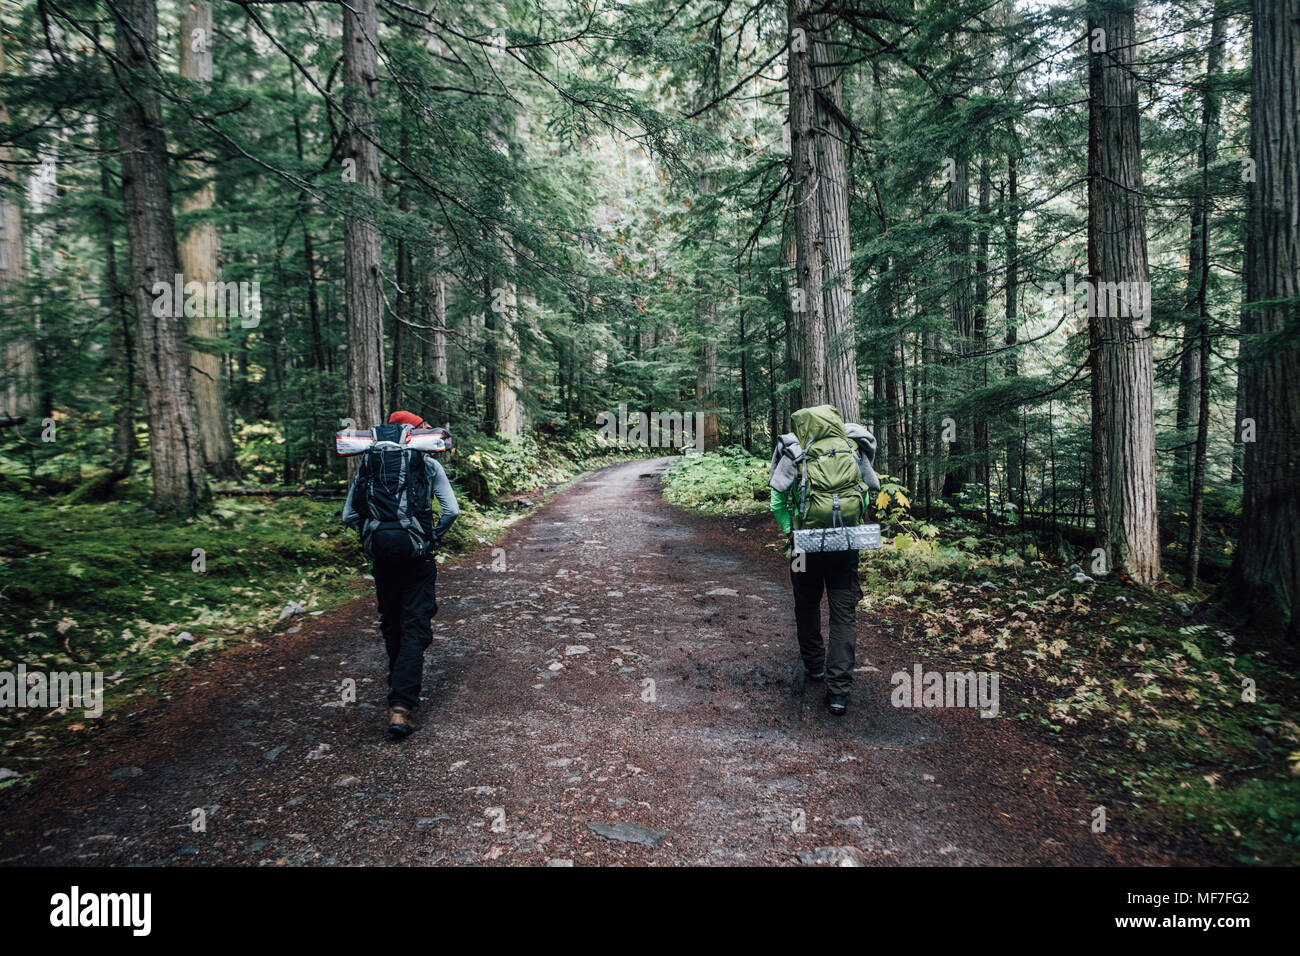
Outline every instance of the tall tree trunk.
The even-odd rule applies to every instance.
[[[1252,609],[1257,623],[1268,631],[1285,634],[1289,641],[1300,639],[1300,616],[1294,607],[1300,590],[1300,350],[1294,337],[1300,325],[1300,0],[1254,0],[1252,27],[1251,157],[1255,166],[1255,182],[1251,184],[1246,276],[1248,293],[1241,368],[1245,379],[1243,405],[1244,418],[1253,419],[1255,441],[1245,443],[1241,537],[1233,571],[1240,607]]]
[[[941,423],[939,392],[935,374],[939,361],[939,338],[934,330],[926,330],[921,333],[922,341],[921,363],[923,368],[923,408],[917,410],[922,422],[923,454],[925,458],[925,494],[928,512],[932,499],[941,496],[944,488],[948,447],[944,439],[944,430]]]
[[[28,330],[29,323],[12,318],[19,310],[16,291],[26,279],[26,254],[21,207],[17,198],[21,191],[13,147],[0,143],[0,308],[7,314],[5,320]],[[27,334],[6,334],[0,378],[4,385],[0,415],[35,418],[39,410],[37,394],[37,354],[33,327]],[[0,102],[0,125],[8,126],[10,119],[5,103]],[[0,38],[0,73],[5,72],[3,42]]]
[[[1188,556],[1187,589],[1194,589],[1198,586],[1199,568],[1201,553],[1204,504],[1204,492],[1207,462],[1210,375],[1209,368],[1211,345],[1208,322],[1202,321],[1199,328],[1198,400],[1199,404],[1195,447]]]
[[[715,341],[708,339],[702,343],[700,354],[700,363],[696,380],[696,392],[697,406],[702,415],[704,449],[709,452],[717,447],[719,438],[716,394],[717,384],[717,346]]]
[[[860,416],[855,324],[854,320],[850,255],[849,188],[846,154],[847,127],[843,121],[842,55],[834,42],[835,21],[830,14],[814,16],[812,39],[814,132],[823,259],[822,272],[826,351],[827,400],[839,410],[845,422],[857,422]]]
[[[446,279],[441,271],[426,273],[426,301],[428,310],[426,321],[435,327],[430,334],[429,372],[435,385],[436,397],[433,412],[435,422],[445,422],[450,418],[448,350],[446,295]]]
[[[312,339],[314,368],[318,371],[325,371],[328,366],[323,338],[320,311],[320,302],[310,219],[312,207],[309,195],[304,193],[300,200],[300,215],[303,226],[303,241],[304,269],[307,285],[309,315]],[[301,124],[297,110],[297,72],[292,68],[289,73],[293,98],[295,146],[298,160],[302,162],[305,157]]]
[[[406,374],[404,355],[406,344],[406,330],[404,326],[405,308],[410,297],[410,293],[398,293],[399,298],[394,318],[392,341],[392,355],[390,369],[389,402],[393,409],[402,408],[406,402],[405,389]],[[408,274],[408,268],[403,264],[407,256],[404,242],[399,240],[397,244],[397,282],[400,288],[406,288],[401,284]]]
[[[224,391],[222,345],[222,317],[207,314],[207,307],[189,320],[189,333],[201,346],[192,350],[189,357],[205,460],[209,472],[219,477],[237,477],[237,470]],[[199,282],[207,289],[207,283],[220,280],[220,241],[215,224],[205,217],[215,203],[215,188],[202,162],[188,161],[183,164],[181,174],[202,184],[182,199],[181,212],[199,217],[179,244],[180,264],[185,283]],[[179,68],[182,79],[206,87],[213,79],[213,18],[211,4],[206,0],[191,0],[181,6]]]
[[[820,208],[817,145],[814,129],[815,119],[812,54],[814,32],[810,11],[813,0],[788,0],[788,28],[790,43],[788,62],[790,108],[791,173],[793,185],[796,261],[795,287],[791,290],[791,307],[797,332],[795,354],[800,384],[800,402],[803,407],[825,404],[829,399],[826,382],[827,354],[825,308],[823,289],[823,240]]]
[[[922,388],[921,355],[921,334],[917,333],[912,336],[911,394],[912,400],[909,407],[904,397],[904,404],[908,411],[907,423],[905,430],[906,445],[907,477],[905,484],[910,488],[919,490],[921,478],[921,461],[927,450],[923,441],[923,430],[921,405],[924,399]],[[903,365],[904,375],[907,371],[906,356],[906,336],[904,336]]]
[[[522,386],[520,363],[520,297],[516,283],[512,279],[503,283],[505,309],[497,316],[498,330],[495,347],[496,364],[495,389],[496,434],[519,435],[523,430],[523,418],[520,397]],[[516,257],[512,249],[507,255],[513,268]]]
[[[484,384],[484,431],[490,435],[496,435],[498,427],[498,404],[499,392],[498,379],[500,363],[499,354],[500,349],[498,332],[500,321],[500,312],[493,306],[504,301],[505,287],[496,285],[503,280],[490,276],[484,281],[487,298],[482,318],[484,334],[483,354]]]
[[[201,439],[190,371],[183,300],[175,294],[160,302],[155,286],[174,292],[173,283],[179,270],[165,137],[157,85],[158,79],[157,14],[154,0],[122,0],[115,7],[117,60],[114,69],[121,90],[118,102],[118,140],[121,157],[125,217],[131,264],[131,295],[137,319],[138,356],[143,377],[153,483],[153,507],[160,512],[189,514],[208,498]]]
[[[1008,158],[1007,207],[1004,239],[1006,250],[1006,287],[1005,308],[1006,330],[1004,343],[1007,347],[1003,366],[1005,375],[1012,380],[1018,377],[1017,339],[1018,331],[1018,236],[1019,214],[1017,190],[1017,157],[1012,153]],[[1023,463],[1018,423],[1020,409],[1012,408],[1007,416],[1005,450],[1007,465],[1006,496],[1019,507],[1023,507]]]
[[[370,204],[378,203],[380,196],[379,150],[374,141],[374,114],[379,82],[377,14],[375,0],[354,0],[342,5],[344,77],[346,87],[344,106],[348,128],[347,159],[355,179],[355,193],[345,221],[345,272],[349,401],[347,416],[363,428],[384,421],[384,354],[382,296],[380,285],[381,245],[379,230],[371,218]]]
[[[407,372],[406,353],[408,349],[408,324],[413,321],[415,295],[412,287],[413,279],[411,252],[406,239],[400,236],[396,242],[396,303],[394,312],[392,352],[389,392],[389,403],[393,409],[403,408],[407,402],[405,391]],[[401,213],[409,213],[410,206],[407,183],[404,174],[398,188],[398,208]],[[402,164],[409,164],[409,138],[407,125],[404,121],[400,136],[400,149],[399,156]],[[409,111],[403,110],[403,116],[409,123]]]
[[[110,484],[129,477],[136,456],[135,421],[135,363],[130,311],[127,295],[119,280],[112,208],[114,188],[107,158],[100,159],[100,189],[103,202],[100,217],[101,238],[104,258],[103,286],[106,306],[110,316],[110,363],[117,381],[112,444],[113,455],[110,466]],[[113,146],[108,121],[102,118],[98,121],[99,142],[105,158],[112,154]]]
[[[956,371],[953,377],[956,382],[958,401],[968,401],[970,381],[969,359],[972,349],[973,324],[970,281],[970,236],[966,218],[969,207],[969,160],[962,154],[955,159],[955,179],[948,185],[947,204],[950,219],[948,242],[948,306],[950,323],[955,333],[956,347]],[[942,489],[945,496],[959,493],[964,484],[973,480],[970,458],[972,442],[972,415],[968,410],[954,416],[957,441],[950,444],[948,451],[948,464]],[[943,405],[949,404],[945,395]]]
[[[1199,390],[1202,376],[1200,366],[1200,329],[1207,316],[1206,302],[1209,268],[1209,169],[1217,150],[1219,134],[1219,96],[1214,86],[1223,60],[1225,15],[1217,4],[1211,30],[1202,98],[1203,115],[1199,153],[1199,173],[1191,196],[1188,283],[1176,405],[1177,446],[1175,450],[1176,478],[1183,488],[1189,490],[1192,479],[1194,440],[1187,436],[1197,426],[1200,403]]]
[[[1188,437],[1196,428],[1199,405],[1200,355],[1197,316],[1193,312],[1186,317],[1180,348],[1178,385],[1175,404],[1177,443],[1174,449],[1174,479],[1182,493],[1190,493],[1191,467],[1194,439]],[[1193,237],[1192,266],[1189,270],[1189,276],[1199,272],[1199,242]],[[1194,204],[1192,216],[1193,234],[1201,227]]]
[[[1134,73],[1136,0],[1094,0],[1090,7],[1091,26],[1101,29],[1105,50],[1091,52],[1091,91],[1096,98],[1090,111],[1090,140],[1096,140],[1098,166],[1090,169],[1089,251],[1095,295],[1090,305],[1101,330],[1105,391],[1104,405],[1109,509],[1109,550],[1113,567],[1124,570],[1138,584],[1152,584],[1161,574],[1156,494],[1152,346],[1150,331],[1150,302],[1136,81]]]
[[[521,379],[519,360],[519,295],[516,283],[512,281],[507,284],[506,310],[500,317],[501,326],[497,351],[498,371],[496,379],[497,393],[496,402],[496,433],[506,435],[518,435],[522,433],[523,419],[520,401]]]
[[[720,335],[717,317],[717,291],[720,281],[706,266],[696,276],[696,317],[700,331],[695,387],[695,407],[702,416],[702,442],[706,452],[715,449],[718,443],[717,388],[717,341]],[[706,172],[699,176],[698,189],[701,195],[706,197],[711,196],[713,185],[711,176]]]
[[[25,242],[25,252],[29,265],[35,265],[39,274],[29,286],[28,314],[34,334],[30,341],[34,347],[36,367],[30,380],[36,400],[37,415],[50,417],[54,410],[54,376],[40,373],[53,361],[49,338],[41,333],[46,320],[47,290],[54,287],[56,279],[56,263],[61,254],[55,249],[56,221],[46,215],[57,202],[60,148],[69,135],[60,125],[48,128],[48,137],[34,147],[35,161],[26,178],[27,208],[31,215]],[[62,31],[58,23],[50,23],[43,42],[31,51],[28,70],[32,76],[47,77],[54,72],[54,58],[62,44]]]
[[[977,238],[977,250],[975,266],[975,295],[973,321],[973,347],[979,362],[976,384],[981,388],[988,387],[987,352],[987,314],[989,283],[989,253],[990,239],[987,224],[991,189],[989,164],[987,160],[981,160],[979,166],[978,207],[980,222]],[[988,417],[977,412],[973,417],[974,480],[984,485],[986,502],[986,519],[989,493]]]
[[[749,373],[749,363],[748,348],[746,336],[746,309],[742,308],[739,314],[739,344],[741,393],[742,403],[742,439],[745,450],[752,453],[752,435],[750,415]]]
[[[1180,370],[1179,413],[1184,399],[1182,376],[1194,370],[1196,378],[1195,388],[1186,389],[1187,398],[1196,395],[1196,435],[1194,444],[1188,550],[1187,585],[1190,590],[1197,586],[1201,550],[1208,429],[1211,342],[1208,311],[1210,207],[1209,182],[1210,169],[1218,155],[1220,99],[1215,87],[1224,56],[1226,16],[1220,3],[1215,5],[1203,96],[1203,115],[1199,156],[1200,170],[1192,202],[1189,259],[1189,301],[1185,310],[1189,315],[1185,326],[1190,332],[1184,336],[1184,355]],[[1193,364],[1185,361],[1194,346],[1197,358]],[[1179,444],[1187,441],[1182,436],[1186,423],[1180,425]]]
[[[1239,341],[1237,378],[1234,392],[1233,441],[1229,484],[1240,485],[1243,475],[1245,444],[1243,440],[1244,433],[1245,407],[1246,394],[1245,389],[1247,377],[1245,367],[1247,349],[1244,341]],[[1246,313],[1246,304],[1248,300],[1247,284],[1244,280],[1241,284],[1240,304],[1238,312],[1238,323],[1240,328],[1244,330],[1247,324]],[[1247,223],[1244,231],[1249,234],[1249,223]]]
[[[767,354],[767,394],[769,407],[768,414],[768,423],[769,441],[774,446],[780,431],[780,405],[778,397],[776,375],[777,355],[778,347],[775,332],[775,323],[770,317],[765,323]]]
[[[1104,33],[1097,14],[1090,9],[1087,29],[1089,84],[1089,118],[1087,156],[1088,235],[1087,248],[1089,279],[1095,283],[1103,271],[1101,241],[1104,225],[1103,139],[1107,120],[1103,77],[1108,55],[1106,51],[1109,36]],[[1093,513],[1097,547],[1105,553],[1108,567],[1111,560],[1109,542],[1110,526],[1109,476],[1105,371],[1103,351],[1104,330],[1098,312],[1090,307],[1086,313],[1089,344],[1091,456],[1092,462]]]
[[[906,410],[903,398],[905,387],[904,379],[906,372],[905,355],[901,340],[895,340],[891,345],[890,352],[884,374],[884,390],[885,402],[884,421],[885,425],[886,467],[887,473],[901,481],[906,481],[905,460],[905,432]]]

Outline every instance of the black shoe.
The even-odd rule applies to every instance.
[[[805,673],[806,679],[817,682],[825,680],[826,674],[824,667],[814,672],[805,668]]]
[[[827,706],[830,713],[835,716],[842,716],[846,713],[848,700],[847,695],[839,694],[829,694],[827,697]]]
[[[411,718],[411,713],[408,708],[401,706],[394,706],[390,708],[390,713],[388,729],[390,734],[395,738],[400,739],[407,737],[417,729]]]

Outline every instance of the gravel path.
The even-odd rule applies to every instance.
[[[769,543],[775,527],[769,518],[704,519],[677,511],[658,496],[664,460],[614,465],[565,490],[511,529],[496,553],[489,549],[441,568],[434,643],[427,657],[421,731],[403,743],[385,738],[384,656],[370,593],[332,614],[304,621],[301,632],[227,650],[179,677],[173,697],[98,734],[81,755],[60,759],[24,794],[3,793],[0,862],[8,864],[395,864],[662,865],[859,863],[867,865],[1118,864],[1178,862],[1120,833],[1093,834],[1083,794],[1052,783],[1063,759],[1010,719],[981,719],[975,710],[910,710],[891,707],[889,675],[912,668],[916,658],[860,619],[857,684],[848,717],[826,714],[820,685],[804,686],[794,640],[788,571]],[[356,702],[343,703],[341,687],[355,680]],[[205,830],[192,830],[195,808],[203,808]]]

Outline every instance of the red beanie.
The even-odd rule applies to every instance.
[[[406,424],[414,426],[422,425],[423,419],[408,411],[400,410],[392,413],[388,420],[388,424]]]

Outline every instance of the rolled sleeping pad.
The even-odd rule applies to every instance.
[[[440,452],[449,450],[450,444],[445,437],[445,432],[440,429],[414,429],[408,434],[406,444],[411,448],[429,452]]]
[[[450,444],[443,429],[412,429],[406,434],[405,445],[411,449],[426,452],[439,452],[449,450]],[[341,456],[354,456],[363,453],[376,443],[372,429],[362,430],[346,429],[336,433],[336,451]]]
[[[374,442],[373,430],[363,430],[347,429],[336,433],[336,451],[341,456],[351,456],[360,454],[367,450]]]

